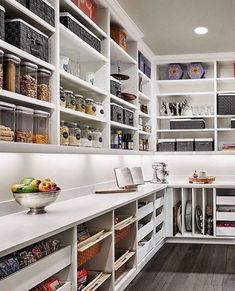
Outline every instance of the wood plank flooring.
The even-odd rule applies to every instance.
[[[165,244],[132,283],[128,287],[125,291],[235,291],[235,245],[213,245],[191,244]]]

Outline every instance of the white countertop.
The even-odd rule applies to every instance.
[[[154,192],[165,189],[168,185],[150,184],[139,186],[137,193],[136,192],[117,194],[93,194],[53,204],[47,207],[48,214],[38,215],[26,215],[25,211],[23,212],[13,214],[0,217],[0,231],[1,235],[0,244],[0,257],[17,249],[27,246],[34,240],[39,239],[39,240],[69,228],[83,222],[132,202]]]

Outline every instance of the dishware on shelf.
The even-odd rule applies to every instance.
[[[132,101],[136,99],[138,97],[136,95],[129,93],[123,92],[120,94],[122,98],[126,101]]]
[[[68,72],[69,66],[69,57],[61,55],[60,58],[60,69],[66,71],[64,72]]]
[[[202,211],[201,207],[197,205],[195,209],[195,223],[196,227],[200,234],[201,233],[202,235],[203,223],[203,218]]]
[[[80,63],[77,61],[71,60],[70,58],[68,65],[68,72],[74,76],[78,77],[79,79],[80,75]]]
[[[182,233],[182,206],[180,205],[177,212],[177,224],[179,232]]]
[[[197,106],[193,106],[191,107],[192,109],[192,115],[196,116],[199,115],[199,107]]]
[[[58,190],[56,191],[44,192],[24,193],[13,193],[13,195],[17,203],[26,208],[27,208],[31,209],[26,213],[29,214],[42,214],[46,213],[45,207],[46,207],[56,201],[60,192],[62,191]]]
[[[204,170],[200,170],[198,176],[198,178],[206,178],[207,176],[207,172]]]
[[[191,232],[192,230],[192,202],[191,200],[187,200],[186,202],[185,209],[185,218],[184,216],[185,222],[185,227],[186,231]]]
[[[183,78],[184,73],[182,69],[180,64],[176,63],[174,64],[169,64],[167,69],[168,79],[171,80],[178,80]]]
[[[200,79],[204,77],[205,73],[205,71],[201,63],[194,63],[196,62],[189,64],[187,72],[189,77],[191,78],[189,79]]]
[[[88,72],[86,75],[86,76],[85,80],[89,83],[93,85],[94,85],[95,79],[95,73],[93,72]]]

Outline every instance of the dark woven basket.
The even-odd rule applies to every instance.
[[[235,94],[227,95],[229,94],[223,95],[224,94],[219,94],[217,97],[217,102],[218,114],[221,115],[234,115],[235,113]]]
[[[170,120],[170,129],[204,129],[205,127],[205,122],[204,120],[200,120],[192,119],[190,120],[181,120],[173,121],[175,120]]]
[[[157,144],[157,151],[162,152],[170,152],[175,151],[175,147],[176,143],[172,141],[173,142],[169,142],[168,141],[164,142],[161,142]]]
[[[42,0],[26,0],[27,4],[27,8],[34,13],[51,25],[54,26],[55,26],[55,12],[53,8]]]
[[[131,126],[134,126],[134,112],[130,111],[125,108],[124,109],[124,114],[123,121],[124,119],[124,124]]]
[[[1,8],[0,10],[0,38],[1,40],[5,40],[5,13]]]
[[[116,122],[123,123],[123,111],[124,111],[122,107],[121,107],[116,104],[111,104],[111,120]]]
[[[23,22],[19,21],[11,21],[5,23],[5,31],[6,35],[5,36],[6,42],[7,42],[21,49],[26,52],[39,58],[45,61],[48,61],[48,38],[42,34],[38,32]]]
[[[88,44],[99,52],[101,52],[101,41],[97,38],[95,37],[91,34],[85,29],[71,18],[68,16],[60,16],[60,22],[75,34]]]
[[[120,83],[115,81],[116,80],[110,80],[110,93],[116,96],[118,96],[121,91],[121,85]]]
[[[26,7],[27,5],[27,0],[15,0],[24,6]]]

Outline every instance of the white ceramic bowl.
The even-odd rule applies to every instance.
[[[45,208],[47,206],[53,203],[57,198],[60,192],[60,190],[57,191],[47,192],[23,193],[13,193],[13,195],[17,203],[26,208],[28,208],[31,210],[26,214],[41,214],[46,213]]]

